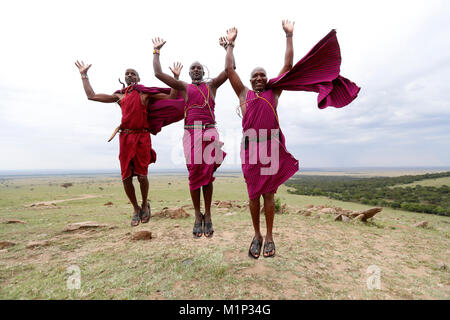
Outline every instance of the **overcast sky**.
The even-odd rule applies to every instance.
[[[121,112],[117,104],[104,104],[87,100],[74,61],[78,59],[93,64],[88,75],[96,93],[111,93],[120,87],[117,80],[128,67],[138,69],[143,85],[166,87],[153,76],[151,38],[158,36],[168,41],[161,51],[161,61],[165,72],[175,60],[185,65],[180,79],[189,81],[187,70],[191,62],[198,60],[208,68],[210,78],[215,77],[223,70],[225,51],[218,44],[218,39],[229,27],[236,26],[239,31],[235,49],[237,70],[244,83],[249,86],[249,72],[256,66],[264,66],[270,78],[275,77],[282,67],[285,47],[285,37],[281,25],[281,19],[295,20],[294,62],[298,61],[331,29],[336,28],[342,56],[341,74],[362,87],[359,97],[351,104],[341,109],[317,109],[317,94],[309,92],[283,92],[278,109],[281,127],[286,137],[287,148],[300,162],[300,167],[407,166],[450,166],[450,105],[448,97],[450,90],[450,1],[380,1],[232,1],[132,1],[10,1],[2,4],[0,24],[2,42],[0,54],[0,170],[69,169],[119,169],[117,136],[111,143],[106,142],[116,126],[120,124]],[[216,93],[216,118],[225,150],[229,155],[225,160],[223,168],[239,168],[239,143],[241,135],[241,120],[235,112],[239,101],[227,81]],[[151,138],[159,159],[149,169],[184,168],[181,139],[184,129],[181,122],[163,128],[162,132]]]

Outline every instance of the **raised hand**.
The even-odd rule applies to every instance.
[[[228,42],[226,37],[220,37],[219,39],[219,43],[226,51],[227,45],[228,47]]]
[[[294,30],[294,26],[295,22],[287,20],[282,20],[282,24],[283,30],[284,30],[286,34],[292,34]]]
[[[93,64],[85,65],[83,61],[81,63],[77,60],[75,63],[75,64],[78,68],[81,75],[82,74],[86,75],[87,73],[87,72],[92,65]]]
[[[167,42],[165,41],[164,40],[157,37],[157,38],[152,39],[153,44],[154,48],[154,49],[158,49],[158,50],[163,47],[163,45]]]
[[[234,42],[237,36],[238,30],[234,27],[227,30],[227,41],[230,42]]]
[[[173,68],[169,66],[169,68],[172,72],[174,76],[174,78],[178,79],[180,74],[183,67],[183,66],[180,62],[176,62],[175,64],[174,62]]]

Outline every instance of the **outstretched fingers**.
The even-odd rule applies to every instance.
[[[179,62],[174,62],[173,67],[173,69],[170,65],[169,68],[174,75],[175,77],[179,77],[180,74],[183,67],[183,65]]]
[[[152,41],[155,49],[159,49],[167,42],[161,38],[157,37],[155,38],[153,38]]]

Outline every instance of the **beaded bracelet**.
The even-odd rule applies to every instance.
[[[158,54],[159,56],[160,52],[160,49],[154,49],[153,52],[153,54]]]

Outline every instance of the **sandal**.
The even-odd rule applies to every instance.
[[[202,236],[203,232],[203,226],[204,216],[202,213],[202,221],[199,223],[194,223],[193,234],[194,238],[200,238]]]
[[[144,213],[143,209],[142,211],[141,209],[141,223],[148,223],[151,217],[151,214],[150,201],[148,201],[147,204],[148,209],[148,213]]]
[[[258,259],[260,255],[262,243],[262,239],[260,240],[259,240],[255,237],[254,237],[251,243],[248,254],[251,257],[255,259]],[[254,254],[255,252],[255,256]]]
[[[204,232],[205,237],[210,238],[213,236],[214,231],[212,221],[211,222],[205,223]]]
[[[140,217],[140,212],[136,213],[135,212],[132,218],[131,225],[133,227],[134,227],[138,226],[140,222],[141,218]]]
[[[273,241],[271,242],[266,242],[264,245],[264,257],[266,258],[270,257],[274,257],[275,255],[275,245]],[[274,252],[271,254],[272,250]]]

